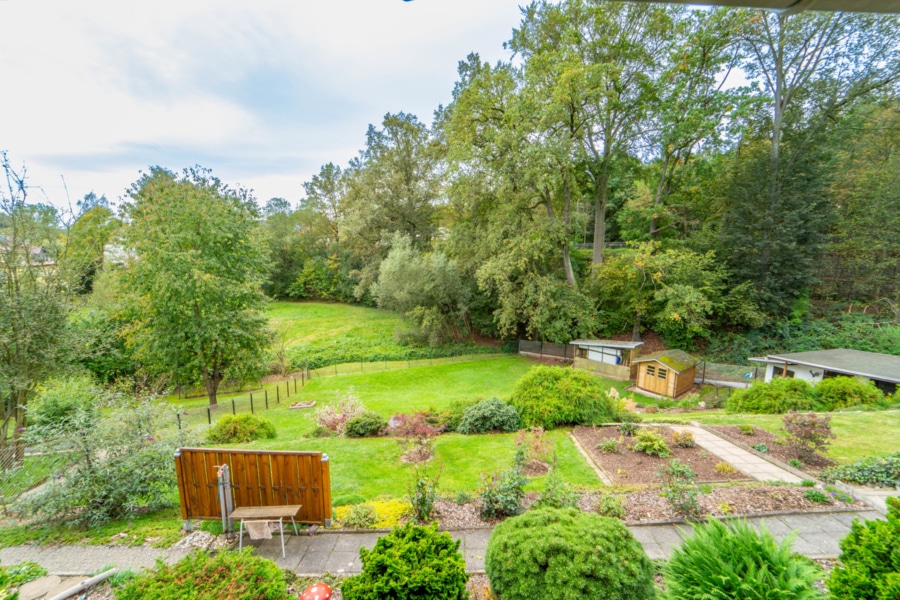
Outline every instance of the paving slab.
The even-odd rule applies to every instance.
[[[50,590],[54,589],[60,584],[62,580],[59,576],[53,575],[48,575],[29,582],[20,587],[19,592],[19,600],[37,600],[43,598]]]

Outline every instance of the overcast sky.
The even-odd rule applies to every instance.
[[[0,0],[0,150],[7,150],[13,164],[28,167],[29,183],[42,188],[31,192],[31,200],[67,204],[63,178],[72,204],[91,190],[115,202],[146,167],[157,164],[176,171],[196,163],[208,167],[223,181],[252,188],[260,202],[279,195],[294,203],[302,196],[302,184],[327,161],[343,165],[362,148],[367,125],[380,122],[386,112],[411,112],[430,124],[435,107],[449,103],[458,61],[474,50],[490,62],[509,57],[502,45],[519,21],[519,0],[267,0],[257,3],[228,0],[159,0],[152,2],[45,0]]]

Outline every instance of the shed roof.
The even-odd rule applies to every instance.
[[[581,347],[603,347],[625,349],[633,349],[643,345],[643,342],[624,341],[614,340],[574,340],[569,343]]]
[[[804,352],[768,355],[764,358],[751,358],[752,361],[779,364],[798,364],[853,376],[861,376],[876,380],[894,383],[900,383],[900,356],[846,349],[833,349]]]
[[[660,362],[676,372],[680,373],[689,369],[699,361],[682,350],[670,349],[644,356],[632,361],[634,363],[640,363],[653,361]]]

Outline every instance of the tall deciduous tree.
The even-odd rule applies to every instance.
[[[0,166],[5,177],[5,185],[0,190],[0,411],[0,471],[20,463],[25,453],[21,438],[26,424],[26,408],[39,383],[59,367],[67,332],[66,321],[68,310],[66,287],[57,267],[60,252],[57,243],[61,236],[52,209],[28,204],[24,172],[17,172],[11,165],[5,153],[0,153]]]
[[[230,188],[199,167],[187,169],[182,177],[155,166],[130,188],[130,200],[123,205],[124,237],[134,256],[127,267],[125,284],[133,299],[135,322],[129,337],[140,359],[159,373],[171,374],[180,382],[203,382],[211,406],[216,404],[218,387],[225,378],[243,379],[259,374],[268,340],[268,332],[263,311],[265,300],[261,287],[266,268],[258,211],[248,190]]]

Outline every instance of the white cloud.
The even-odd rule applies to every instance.
[[[26,162],[33,183],[42,185],[52,202],[65,202],[60,176],[64,175],[73,201],[91,189],[115,199],[151,163],[176,169],[200,162],[226,181],[255,188],[260,199],[278,195],[296,201],[302,183],[327,161],[345,163],[362,146],[367,123],[378,123],[386,112],[407,111],[429,122],[435,107],[450,100],[457,62],[474,50],[490,61],[507,56],[501,46],[520,19],[516,1],[380,0],[273,0],[251,6],[232,0],[163,0],[152,3],[0,0],[0,78],[4,88],[0,122],[0,149],[8,150],[13,161]]]

